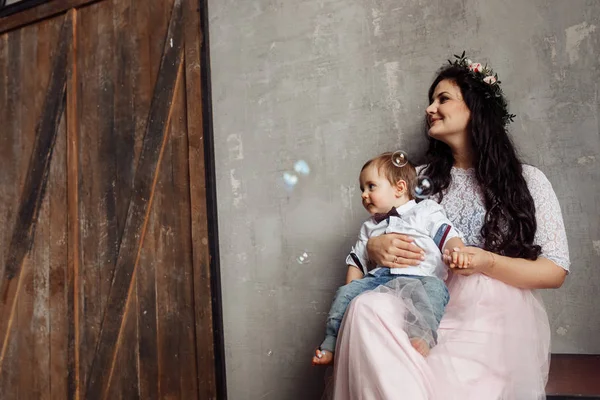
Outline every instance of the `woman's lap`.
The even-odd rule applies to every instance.
[[[450,301],[438,332],[439,343],[425,360],[411,346],[405,331],[405,311],[407,307],[401,297],[376,291],[359,296],[352,304],[347,313],[338,340],[335,377],[336,399],[467,399],[530,399],[542,398],[548,366],[549,332],[547,317],[541,304],[531,291],[517,289],[481,275],[468,277],[456,277],[449,283]]]

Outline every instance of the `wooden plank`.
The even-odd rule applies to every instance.
[[[151,17],[156,13],[152,6],[157,1],[148,1],[146,7],[138,7],[132,17],[131,26],[135,26],[134,32],[137,45],[135,56],[131,57],[131,65],[135,79],[134,95],[133,99],[136,133],[134,148],[136,165],[142,146],[143,134],[146,130],[148,113],[152,99],[154,84],[156,82],[161,54],[155,52],[154,48],[161,45],[164,40],[168,26],[163,22],[157,27]],[[159,379],[157,325],[156,272],[155,267],[156,259],[152,251],[143,251],[140,257],[140,267],[136,273],[136,293],[138,308],[138,363],[139,367],[138,376],[140,395],[141,399],[155,400],[159,399]],[[156,249],[155,235],[148,234],[144,242],[144,247],[151,249]]]
[[[136,273],[136,295],[138,303],[138,363],[139,367],[138,376],[140,395],[142,399],[159,400],[159,391],[158,338],[157,294],[156,275],[156,266],[157,261],[153,251],[142,251],[140,258],[140,267]],[[148,7],[138,7],[133,17],[133,26],[135,26],[136,42],[138,43],[136,56],[132,58],[132,68],[134,72],[136,85],[134,89],[134,103],[136,123],[136,132],[145,131],[148,122],[147,117],[152,99],[154,85],[156,81],[161,53],[155,53],[154,48],[161,45],[165,38],[168,25],[155,27],[156,21],[150,20],[155,11],[151,8],[155,1],[147,2]],[[156,249],[156,234],[148,233],[144,241],[144,248]],[[138,138],[143,138],[143,135],[136,135],[135,150],[136,162],[140,152],[142,143]],[[159,35],[160,41],[153,35]]]
[[[52,17],[65,12],[73,8],[79,8],[96,2],[101,0],[55,0],[41,4],[32,8],[9,16],[0,18],[0,34],[34,23],[38,21]]]
[[[96,95],[94,100],[97,111],[94,133],[98,148],[95,150],[98,157],[97,162],[93,165],[94,171],[86,171],[95,177],[94,186],[98,197],[92,199],[95,209],[93,224],[96,231],[96,243],[90,243],[94,246],[93,255],[94,263],[90,266],[98,271],[98,298],[87,300],[96,302],[96,310],[95,317],[104,318],[116,266],[121,237],[117,219],[116,179],[117,175],[116,140],[117,135],[114,122],[115,106],[115,39],[112,20],[114,16],[111,2],[107,1],[94,5],[81,12],[91,14],[96,20],[95,30],[97,46],[95,50]],[[102,329],[101,326],[95,325],[95,342],[90,342],[85,350],[91,357],[99,336],[98,328]]]
[[[72,22],[70,18],[65,18],[53,62],[50,80],[46,94],[42,115],[36,130],[36,137],[28,168],[24,185],[20,198],[20,203],[16,222],[12,232],[12,236],[0,286],[0,292],[2,299],[0,306],[0,337],[3,341],[2,351],[0,355],[0,371],[4,367],[3,363],[9,337],[10,327],[14,318],[14,308],[20,287],[22,266],[25,256],[32,246],[38,217],[45,193],[48,177],[49,168],[57,135],[60,115],[64,111],[67,63],[72,34]]]
[[[149,226],[152,230],[147,233],[155,237],[153,248],[144,246],[143,252],[148,252],[157,260],[153,262],[156,270],[155,285],[158,289],[156,294],[157,310],[157,350],[159,370],[158,382],[159,398],[175,399],[182,398],[179,386],[179,379],[182,372],[181,364],[176,361],[179,356],[179,331],[180,305],[175,304],[173,292],[177,289],[174,284],[173,267],[175,263],[175,252],[182,250],[177,242],[179,225],[175,215],[178,211],[179,205],[173,202],[174,181],[172,176],[173,170],[172,135],[164,153],[151,216],[149,222]],[[174,101],[173,108],[173,117],[171,121],[171,129],[173,119],[177,118],[178,106]],[[177,134],[173,130],[169,129],[170,135]],[[183,270],[185,265],[177,266]],[[181,277],[184,271],[177,273]]]
[[[136,295],[138,302],[138,353],[140,398],[150,400],[156,400],[160,398],[159,377],[158,334],[157,296],[156,265],[159,261],[153,251],[142,251],[140,258],[140,267],[136,274]],[[157,237],[159,237],[155,232],[155,224],[151,223],[148,228],[149,232],[144,241],[144,247],[152,250],[157,248]]]
[[[23,262],[23,288],[18,297],[18,330],[20,374],[20,393],[25,397],[47,400],[50,388],[49,375],[49,287],[48,282],[50,244],[49,235],[53,227],[49,226],[50,220],[50,197],[55,176],[51,174],[59,150],[52,144],[52,161],[48,161],[45,194],[39,205],[39,212],[34,223],[36,226],[30,249]],[[28,142],[35,144],[36,124],[38,117],[43,112],[44,94],[50,83],[48,81],[52,66],[49,52],[42,50],[46,58],[37,65],[27,60],[37,60],[39,32],[40,24],[23,28],[21,52],[22,64],[22,76],[31,78],[22,80],[21,89],[24,102],[19,105],[28,109],[22,116],[22,131]],[[60,116],[58,114],[55,143],[57,143],[60,130]],[[57,49],[56,36],[52,47]],[[62,21],[58,20],[59,28]],[[25,149],[25,155],[30,153]]]
[[[209,90],[203,86],[202,75],[201,45],[203,41],[198,3],[193,0],[186,0],[186,41],[185,48],[187,127],[189,142],[189,164],[191,213],[191,230],[193,257],[194,303],[195,315],[195,330],[197,353],[198,383],[199,399],[217,399],[216,367],[214,350],[213,311],[211,284],[209,243],[211,239],[208,233],[208,218],[206,198],[207,194],[206,188],[204,142],[204,124],[202,106],[209,98],[208,94],[203,97],[203,91]]]
[[[78,322],[75,327],[77,334],[76,348],[78,360],[76,364],[78,379],[76,398],[85,398],[85,389],[102,321],[103,311],[108,293],[103,298],[101,281],[102,269],[107,268],[113,269],[115,265],[110,265],[103,256],[106,247],[107,225],[104,221],[106,214],[102,190],[104,177],[101,167],[103,157],[108,156],[100,153],[99,131],[102,105],[98,101],[101,89],[98,49],[100,45],[98,30],[107,13],[101,10],[109,6],[108,2],[100,2],[78,11],[75,70],[77,113],[73,135],[77,135],[77,189],[78,253],[77,308]]]
[[[198,398],[198,374],[196,361],[195,324],[193,282],[192,244],[191,231],[191,213],[189,165],[189,149],[186,112],[186,89],[183,85],[179,88],[174,111],[178,114],[172,118],[171,131],[171,169],[169,177],[173,188],[170,193],[173,212],[170,216],[173,220],[173,237],[165,243],[171,245],[172,263],[163,265],[170,267],[166,275],[170,277],[169,284],[168,300],[172,307],[177,309],[177,318],[172,325],[175,329],[170,331],[178,346],[177,357],[173,358],[172,362],[180,365],[181,370],[178,379],[179,392],[182,399]]]
[[[73,41],[68,63],[66,119],[67,153],[67,227],[68,247],[65,289],[66,303],[65,317],[67,326],[67,347],[64,351],[67,365],[66,382],[67,386],[65,395],[58,394],[53,384],[52,398],[65,398],[71,400],[79,397],[80,383],[80,335],[79,331],[80,323],[80,278],[81,250],[79,220],[79,160],[78,156],[80,109],[79,104],[77,59],[77,12],[74,8],[71,12]],[[64,392],[58,384],[59,391]]]
[[[12,161],[14,156],[12,143],[13,137],[10,124],[12,115],[10,111],[16,107],[9,97],[9,85],[15,85],[14,79],[8,77],[8,71],[13,69],[15,65],[9,57],[9,34],[0,34],[0,121],[4,127],[3,133],[0,137],[0,166],[3,172],[0,176],[0,200],[9,213],[10,211],[8,200],[15,197],[9,188],[15,187],[15,182],[16,170],[12,170],[5,166],[15,165]],[[7,239],[5,236],[6,230],[0,230],[0,243],[7,243]],[[0,246],[0,260],[5,260],[5,245]],[[4,263],[0,261],[0,277],[3,273]],[[0,222],[6,226],[10,221],[1,218]],[[2,387],[0,380],[0,388]]]
[[[107,393],[106,398],[111,400],[116,399],[132,400],[139,399],[148,400],[140,396],[138,381],[136,374],[137,357],[137,346],[128,344],[134,344],[137,339],[137,306],[135,296],[131,301],[131,306],[127,308],[127,313],[124,318],[123,326],[121,334],[123,343],[127,345],[120,346],[116,355],[115,369],[114,373],[117,378],[112,381]]]
[[[111,158],[105,158],[105,163],[100,167],[110,180],[104,181],[111,184],[106,188],[107,202],[111,207],[107,211],[109,226],[109,243],[115,243],[110,255],[115,265],[124,230],[133,186],[136,156],[135,150],[136,126],[135,104],[133,100],[136,81],[134,70],[137,43],[136,26],[131,23],[135,5],[131,0],[111,0],[110,7],[112,16],[106,25],[112,29],[112,42],[104,46],[113,54],[112,69],[112,88],[105,93],[112,92],[113,116],[107,115],[106,120],[112,121],[112,130],[101,136],[110,141],[105,148],[112,154]],[[135,296],[125,318],[122,341],[123,345],[118,349],[115,376],[119,378],[113,380],[107,398],[135,399],[140,397],[138,353],[138,313],[137,300]],[[144,114],[147,116],[147,108]]]
[[[17,31],[4,36],[4,45],[0,49],[3,53],[2,59],[5,63],[4,68],[5,72],[4,76],[8,77],[7,71],[11,70],[11,76],[2,87],[3,93],[2,108],[5,112],[6,128],[2,136],[4,140],[6,152],[0,160],[3,172],[0,176],[7,179],[3,182],[2,189],[3,204],[10,217],[2,221],[8,228],[14,224],[14,215],[18,207],[18,199],[22,181],[22,173],[21,164],[27,164],[21,161],[24,157],[21,150],[23,137],[21,133],[21,120],[22,108],[17,105],[21,102],[20,78],[22,61],[20,57],[21,37],[23,31]],[[3,368],[0,364],[0,398],[10,400],[19,398],[19,378],[20,374],[19,363],[15,362],[10,368]],[[3,360],[18,360],[18,340],[6,340],[3,345],[5,355]],[[8,244],[10,240],[10,233],[7,229],[0,231],[2,238],[2,245],[0,249],[2,253],[2,263],[0,270],[4,276],[5,261],[8,257]],[[17,338],[17,323],[7,329],[11,337]],[[0,318],[4,318],[6,313],[14,311],[10,308],[0,314]]]
[[[115,357],[122,338],[123,318],[126,313],[132,291],[132,285],[139,259],[140,248],[143,243],[149,210],[152,203],[156,181],[162,155],[168,135],[166,131],[171,115],[171,104],[180,74],[183,42],[181,4],[180,0],[175,0],[168,32],[165,39],[163,56],[148,120],[149,120],[142,151],[135,175],[133,196],[131,200],[116,267],[108,300],[86,390],[86,399],[105,398],[114,370]]]
[[[155,248],[143,248],[156,254],[156,286],[161,289],[157,292],[158,321],[158,339],[159,365],[163,373],[159,376],[160,394],[161,398],[180,398],[184,399],[197,397],[197,382],[193,306],[190,219],[188,151],[185,112],[185,87],[180,85],[175,95],[170,128],[170,139],[164,155],[155,197],[152,215],[152,220],[157,242]]]
[[[113,42],[107,46],[114,55],[113,73],[114,88],[113,92],[114,102],[113,117],[113,130],[111,139],[114,149],[113,165],[114,173],[114,198],[117,252],[119,247],[127,215],[127,211],[132,190],[136,160],[135,146],[136,134],[136,114],[134,98],[137,76],[140,69],[136,56],[138,44],[137,26],[132,24],[132,14],[137,13],[134,3],[130,0],[111,0],[112,18]],[[147,108],[146,108],[143,116],[147,116]],[[144,135],[139,135],[141,139]]]
[[[600,397],[600,355],[568,354],[552,354],[549,375],[549,380],[546,389],[547,395],[552,395],[585,397],[592,396],[596,398]]]
[[[2,364],[9,368],[16,367],[19,371],[18,387],[10,388],[14,392],[18,392],[20,397],[28,393],[27,388],[33,386],[32,377],[30,373],[34,356],[34,344],[35,334],[30,328],[33,314],[32,299],[34,292],[34,287],[32,266],[37,263],[33,240],[27,250],[29,254],[23,259],[19,279],[21,289],[15,294],[14,323],[17,336],[7,336],[5,340],[16,342],[17,349],[15,353],[16,357],[2,360]],[[31,154],[35,141],[35,131],[29,123],[33,118],[28,118],[27,112],[22,112],[12,118],[19,118],[18,124],[21,137],[22,146],[21,151],[26,155]],[[26,31],[22,29],[20,37],[20,47],[18,51],[19,65],[19,76],[27,77],[27,49],[30,45],[28,36]],[[32,92],[30,84],[32,80],[22,79],[18,81],[19,105],[23,104]],[[32,162],[23,156],[20,159],[25,162]],[[20,170],[24,171],[28,168],[22,164]],[[11,245],[6,260],[10,259]],[[23,180],[19,179],[17,183],[22,191],[20,184]],[[22,199],[19,199],[19,207],[22,207]],[[8,262],[5,267],[5,274],[8,267]],[[43,224],[39,227],[43,229]]]
[[[67,190],[66,161],[67,155],[66,120],[64,112],[59,124],[59,131],[55,148],[55,153],[50,168],[50,183],[47,196],[49,204],[49,218],[48,225],[50,229],[46,237],[49,244],[48,277],[49,296],[48,301],[48,313],[49,345],[47,350],[49,358],[47,369],[49,380],[49,386],[46,390],[47,396],[52,399],[59,398],[68,399],[68,383],[67,376],[69,369],[68,359],[69,349],[68,335],[69,317],[68,309],[67,274],[68,247],[67,232],[68,213],[65,207],[67,203]],[[50,58],[51,47],[55,49],[60,31],[60,17],[39,24],[37,62],[33,68],[37,68]],[[73,53],[69,51],[69,65]],[[43,94],[43,90],[38,93]]]
[[[48,228],[45,237],[49,244],[47,264],[43,267],[47,268],[48,284],[48,319],[49,341],[48,346],[44,350],[49,357],[45,372],[49,380],[48,385],[43,394],[50,399],[68,399],[69,347],[69,332],[70,318],[69,305],[73,299],[69,296],[68,273],[68,234],[67,225],[68,221],[67,194],[67,124],[65,112],[59,126],[59,133],[55,150],[55,154],[50,173],[51,183],[48,188]]]

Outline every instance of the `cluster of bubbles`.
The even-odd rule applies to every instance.
[[[421,199],[426,199],[430,197],[434,192],[434,187],[432,182],[430,178],[424,175],[419,175],[414,190],[414,197]],[[405,166],[408,162],[408,157],[407,153],[401,150],[397,150],[391,155],[392,162],[395,166],[400,168]]]
[[[304,160],[300,159],[294,163],[292,171],[288,170],[283,173],[283,182],[284,186],[288,191],[292,191],[300,182],[301,178],[305,177],[309,175],[311,171],[309,164]],[[303,265],[311,263],[311,256],[309,250],[301,250],[300,253],[293,257],[297,263]]]
[[[294,165],[294,171],[285,171],[283,174],[283,181],[285,186],[288,190],[292,190],[296,186],[299,181],[299,176],[306,176],[310,174],[310,168],[307,162],[303,160],[297,160]]]

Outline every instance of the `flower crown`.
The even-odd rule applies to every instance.
[[[453,55],[457,59],[453,61],[449,60],[450,65],[468,70],[472,77],[486,84],[484,92],[485,98],[496,102],[503,112],[503,120],[505,125],[508,125],[517,116],[508,112],[508,106],[502,90],[499,85],[501,83],[498,79],[498,75],[489,67],[487,65],[483,66],[479,63],[474,62],[465,57],[465,52],[463,51],[462,55]]]

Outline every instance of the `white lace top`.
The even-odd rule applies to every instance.
[[[543,173],[537,168],[527,165],[523,165],[523,173],[535,204],[537,224],[537,229],[534,242],[542,248],[542,256],[554,262],[561,267],[568,271],[570,264],[567,239],[559,203],[550,183]],[[463,233],[466,245],[481,246],[483,241],[480,232],[484,222],[485,210],[483,194],[477,182],[474,169],[465,170],[453,167],[451,171],[451,183],[445,192],[441,204],[446,211],[448,219]]]

